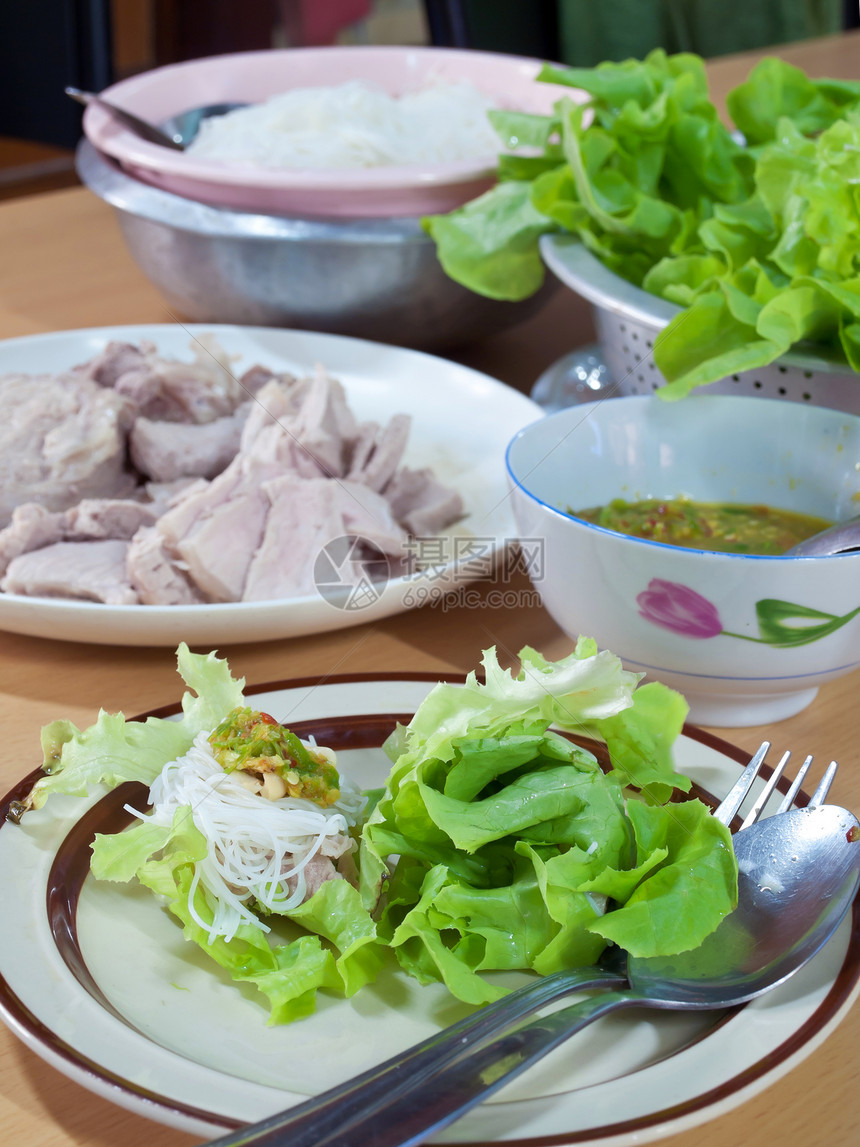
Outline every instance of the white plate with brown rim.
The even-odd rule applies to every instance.
[[[181,934],[181,928],[145,889],[95,882],[88,873],[89,843],[95,831],[117,831],[128,818],[121,805],[142,795],[123,788],[82,799],[55,796],[17,825],[4,819],[8,802],[25,794],[36,774],[22,781],[0,807],[0,869],[4,874],[4,926],[0,935],[0,1014],[12,1030],[43,1059],[83,1086],[133,1111],[197,1135],[213,1136],[289,1107],[399,1052],[467,1012],[438,985],[423,987],[393,968],[348,1001],[321,994],[316,1014],[290,1026],[268,1027],[260,995],[236,984]],[[595,1144],[631,1147],[701,1124],[759,1092],[812,1052],[844,1016],[857,995],[860,976],[860,908],[832,940],[796,977],[744,1007],[719,1014],[632,1011],[599,1021],[444,1132],[446,1143]],[[291,681],[246,689],[254,703],[301,733],[337,748],[340,768],[366,787],[383,783],[389,764],[380,747],[397,720],[406,721],[437,679],[427,674],[391,674]],[[724,795],[747,759],[743,751],[689,726],[676,745],[676,764],[693,778],[698,794]],[[177,713],[177,706],[157,711],[160,717]]]

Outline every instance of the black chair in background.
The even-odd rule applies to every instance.
[[[110,84],[113,78],[109,2],[104,0],[3,0],[0,4],[0,135],[68,148],[74,147],[80,136],[82,110],[63,93],[67,85],[98,91]]]
[[[431,44],[438,46],[491,50],[554,60],[558,59],[558,26],[556,0],[493,0],[489,3],[470,3],[466,0],[423,0]]]
[[[115,73],[110,0],[0,0],[0,135],[71,149],[80,139],[82,109],[63,93],[67,85],[98,92],[120,78]],[[270,46],[279,11],[277,0],[152,0],[154,64],[164,64],[201,56]]]

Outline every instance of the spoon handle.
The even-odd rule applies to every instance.
[[[469,1057],[471,1048],[485,1046],[543,1007],[571,993],[626,985],[623,975],[596,966],[542,977],[381,1064],[305,1103],[211,1142],[209,1147],[269,1147],[285,1143],[292,1147],[319,1147],[331,1137],[340,1135],[351,1122],[376,1126],[377,1114],[403,1098],[406,1109],[415,1104],[415,1095],[433,1084],[437,1074]],[[367,1141],[375,1142],[375,1132]]]
[[[77,102],[86,106],[94,104],[105,109],[110,114],[137,135],[147,141],[176,150],[183,151],[185,146],[153,125],[147,122],[106,100],[94,93],[86,92],[73,87],[65,87],[65,93]]]
[[[388,1105],[376,1109],[372,1114],[350,1119],[348,1105],[342,1112],[341,1125],[334,1133],[317,1140],[317,1147],[353,1147],[360,1143],[372,1143],[374,1147],[410,1147],[434,1135],[491,1095],[572,1036],[599,1018],[615,1011],[650,1002],[631,990],[606,992],[527,1023],[522,1027],[463,1055],[414,1088],[399,1090]],[[261,1141],[266,1147],[293,1147],[292,1138],[276,1136]]]

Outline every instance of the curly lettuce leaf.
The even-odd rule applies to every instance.
[[[236,980],[253,984],[269,999],[269,1024],[288,1023],[313,1013],[319,988],[349,997],[376,977],[382,959],[374,924],[361,904],[356,890],[344,880],[326,881],[308,901],[283,915],[306,928],[309,933],[287,943],[272,942],[264,932],[248,924],[241,925],[233,938],[211,937],[191,912],[189,902],[196,863],[207,856],[207,840],[194,823],[190,808],[179,808],[168,827],[141,822],[121,833],[109,835],[98,834],[93,842],[91,868],[95,879],[126,883],[134,879],[165,899],[168,909],[181,922],[186,939],[197,945]],[[192,897],[196,915],[207,923],[214,917],[203,888],[198,885]]]
[[[398,743],[394,752],[451,759],[454,740],[461,737],[491,736],[518,723],[542,722],[544,729],[553,723],[568,729],[584,722],[611,716],[633,704],[633,690],[643,675],[624,670],[618,657],[606,650],[598,652],[592,639],[580,638],[572,654],[556,662],[548,662],[530,648],[520,652],[521,666],[518,676],[500,666],[494,647],[484,651],[482,659],[485,681],[481,683],[472,671],[463,686],[440,683],[433,688],[410,721],[402,746]],[[409,766],[398,760],[397,771]]]
[[[777,57],[769,57],[757,63],[746,80],[727,95],[727,108],[732,119],[750,146],[771,142],[775,137],[780,119],[789,118],[803,135],[814,136],[830,127],[843,113],[845,108],[860,101],[860,82],[850,81],[813,80],[800,69]]]
[[[424,220],[424,227],[436,243],[438,257],[446,273],[452,278],[480,294],[496,299],[513,301],[526,298],[535,293],[543,283],[545,273],[537,242],[541,235],[554,229],[551,221],[532,205],[530,183],[508,179],[453,214],[429,217]]]
[[[790,120],[780,119],[776,139],[760,149],[756,172],[758,232],[749,231],[756,218],[748,213],[746,224],[751,237],[745,246],[736,227],[735,262],[748,255],[746,263],[732,268],[695,295],[687,309],[679,313],[655,340],[655,360],[670,384],[659,392],[667,399],[682,397],[698,386],[732,374],[765,366],[798,347],[847,363],[852,370],[860,368],[855,335],[860,317],[860,205],[855,188],[860,176],[860,110],[850,109],[814,140],[806,140]]]
[[[291,920],[304,926],[308,931],[329,941],[337,951],[335,966],[339,981],[336,987],[344,996],[352,996],[363,986],[374,981],[382,964],[382,955],[377,939],[376,926],[361,902],[358,891],[347,880],[325,881],[312,897],[286,914]]]
[[[573,88],[592,97],[584,104],[562,95],[549,116],[516,117],[514,113],[494,113],[494,124],[509,152],[500,159],[499,184],[482,197],[447,215],[426,217],[424,225],[436,242],[438,256],[447,273],[476,292],[503,299],[520,299],[537,290],[544,278],[537,240],[560,227],[577,234],[616,271],[638,284],[653,264],[669,254],[687,250],[696,242],[695,225],[710,214],[712,202],[733,203],[747,199],[751,191],[751,159],[723,125],[708,97],[703,62],[696,56],[655,51],[642,61],[600,64],[594,69],[543,67],[537,80]]]
[[[489,971],[533,970],[542,974],[596,960],[608,940],[621,936],[630,951],[676,953],[716,927],[737,891],[729,833],[697,801],[689,812],[686,805],[655,804],[691,783],[673,770],[672,748],[688,710],[682,697],[659,683],[638,687],[639,675],[626,673],[615,656],[599,653],[593,640],[582,638],[571,656],[552,663],[530,647],[521,651],[518,675],[500,668],[493,648],[484,652],[485,684],[471,674],[464,686],[440,685],[430,692],[407,727],[398,729],[385,746],[394,762],[387,787],[363,830],[361,854],[362,895],[369,909],[382,905],[379,929],[405,970],[422,982],[441,981],[458,998],[476,1005],[498,997],[502,990],[484,977]],[[551,724],[606,741],[613,767],[606,774],[592,754],[550,728]],[[692,907],[687,892],[700,881],[713,881],[716,887]],[[631,789],[641,790],[638,798],[624,799]],[[621,912],[620,924],[603,926]]]
[[[589,927],[599,916],[603,907],[585,892],[576,892],[569,881],[575,853],[568,851],[566,868],[560,872],[541,860],[538,849],[522,844],[513,855],[513,870],[507,883],[486,888],[474,888],[439,864],[425,873],[415,902],[393,929],[390,940],[402,968],[422,983],[442,981],[456,998],[479,1005],[500,998],[506,990],[486,979],[482,973],[531,969],[541,974],[596,962],[606,942],[589,931]],[[396,872],[391,895],[396,902],[404,886],[401,874]],[[591,865],[586,857],[579,864],[587,872]]]
[[[177,720],[149,717],[145,721],[127,720],[122,713],[111,714],[101,710],[95,724],[82,731],[71,722],[63,720],[47,725],[42,733],[43,768],[48,775],[36,782],[25,803],[25,808],[39,808],[53,792],[83,797],[99,782],[113,787],[125,781],[137,781],[150,785],[166,763],[184,754],[198,733],[213,728],[231,708],[242,704],[244,681],[232,678],[227,662],[213,653],[193,654],[183,642],[177,650],[178,671],[188,687],[182,699],[182,717]]]
[[[429,819],[449,836],[457,848],[471,854],[484,845],[513,835],[540,844],[591,846],[605,844],[607,839],[618,834],[617,824],[622,818],[619,807],[606,795],[607,786],[596,763],[592,769],[583,769],[578,761],[565,766],[549,767],[538,765],[482,799],[459,801],[419,782],[417,789]]]
[[[639,687],[634,694],[632,707],[600,722],[594,733],[606,742],[612,769],[610,773],[623,786],[637,788],[646,802],[662,804],[670,799],[673,790],[688,792],[691,786],[690,778],[675,771],[671,749],[683,727],[689,708],[683,696],[659,682],[650,682]]]
[[[657,394],[671,401],[715,380],[768,365],[788,352],[813,353],[860,370],[860,315],[856,305],[860,278],[860,82],[813,79],[779,58],[765,58],[728,97],[728,109],[745,142],[723,124],[708,95],[703,63],[697,56],[656,51],[641,60],[604,63],[589,69],[545,65],[537,80],[579,90],[586,102],[561,95],[551,115],[516,118],[515,113],[496,113],[496,125],[508,152],[500,158],[498,187],[456,211],[424,220],[446,272],[473,290],[497,298],[522,299],[542,283],[538,242],[542,234],[560,230],[574,235],[615,274],[684,308],[655,340],[654,359],[668,383]]]
[[[589,929],[638,956],[672,955],[696,948],[737,905],[737,864],[728,831],[698,799],[659,807],[631,802],[627,809],[636,837],[638,865],[647,864],[657,851],[665,850],[666,860],[639,883],[622,904],[590,925]],[[610,891],[598,876],[589,886],[594,891]]]

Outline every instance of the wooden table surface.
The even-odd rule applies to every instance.
[[[73,189],[0,204],[0,338],[75,327],[171,321],[158,294],[129,259],[110,210],[84,189]],[[569,650],[569,642],[541,608],[510,611],[463,608],[443,616],[431,608],[335,633],[224,649],[233,669],[252,683],[298,676],[375,670],[464,672],[474,667],[481,649],[495,642],[508,659],[526,642],[555,658]],[[178,699],[173,651],[59,643],[2,633],[0,637],[0,722],[5,731],[0,758],[0,791],[4,792],[38,763],[40,725],[61,716],[87,726],[101,707],[134,714]],[[840,1146],[857,1143],[860,1106],[855,1077],[860,1063],[860,1006],[856,1008],[808,1060],[744,1105],[691,1131],[661,1140],[672,1147],[718,1147],[767,1141],[786,1147]],[[177,1147],[197,1141],[189,1136],[131,1114],[70,1082],[2,1028],[0,1035],[0,1143],[56,1147]],[[807,711],[771,727],[715,730],[723,738],[750,751],[767,737],[776,748],[815,753],[820,764],[834,757],[843,765],[831,796],[849,807],[860,810],[860,770],[855,721],[859,675],[825,685]],[[532,320],[454,356],[525,391],[556,357],[591,338],[587,307],[560,293]],[[860,79],[860,37],[850,35],[774,50],[816,74]],[[746,75],[753,54],[714,62],[709,70],[715,99]]]

